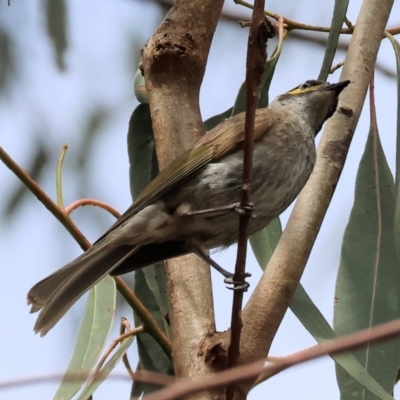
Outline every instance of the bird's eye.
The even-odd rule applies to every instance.
[[[306,89],[310,87],[311,87],[311,83],[308,81],[307,81],[301,85],[301,89]]]

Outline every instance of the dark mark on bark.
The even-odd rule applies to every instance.
[[[334,167],[341,171],[346,158],[351,140],[353,135],[353,130],[348,128],[346,135],[342,140],[332,141],[328,142],[325,146],[323,150],[322,155],[332,161]]]
[[[346,106],[341,106],[337,111],[345,116],[349,118],[353,117],[353,110],[350,108]]]

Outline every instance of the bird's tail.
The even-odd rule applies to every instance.
[[[82,295],[105,276],[111,272],[138,250],[140,246],[135,247],[124,245],[114,246],[99,243],[84,253],[79,257],[58,271],[42,280],[32,287],[28,294],[28,304],[32,304],[31,312],[41,311],[35,325],[34,330],[43,336],[54,326],[69,309]]]

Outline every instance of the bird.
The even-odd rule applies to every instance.
[[[218,269],[228,278],[234,276],[217,265],[208,255],[207,250],[217,248],[226,248],[237,241],[240,209],[239,205],[242,187],[244,129],[245,113],[241,113],[226,120],[208,132],[196,143],[156,176],[121,217],[85,252],[67,265],[40,281],[29,290],[27,298],[32,312],[40,311],[34,327],[35,332],[45,336],[82,295],[107,275],[121,275],[158,262],[190,253],[195,253]],[[315,137],[325,123],[336,111],[339,95],[350,82],[346,80],[333,84],[318,80],[308,81],[275,98],[267,108],[259,109],[255,113],[254,142],[251,188],[251,200],[254,207],[254,218],[249,218],[249,235],[259,231],[282,213],[296,198],[308,180],[316,161]]]

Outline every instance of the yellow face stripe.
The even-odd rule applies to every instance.
[[[305,88],[301,88],[300,86],[293,89],[288,92],[288,94],[296,95],[299,94],[310,92],[317,90],[320,86],[321,85],[314,85],[316,86],[312,86]]]

